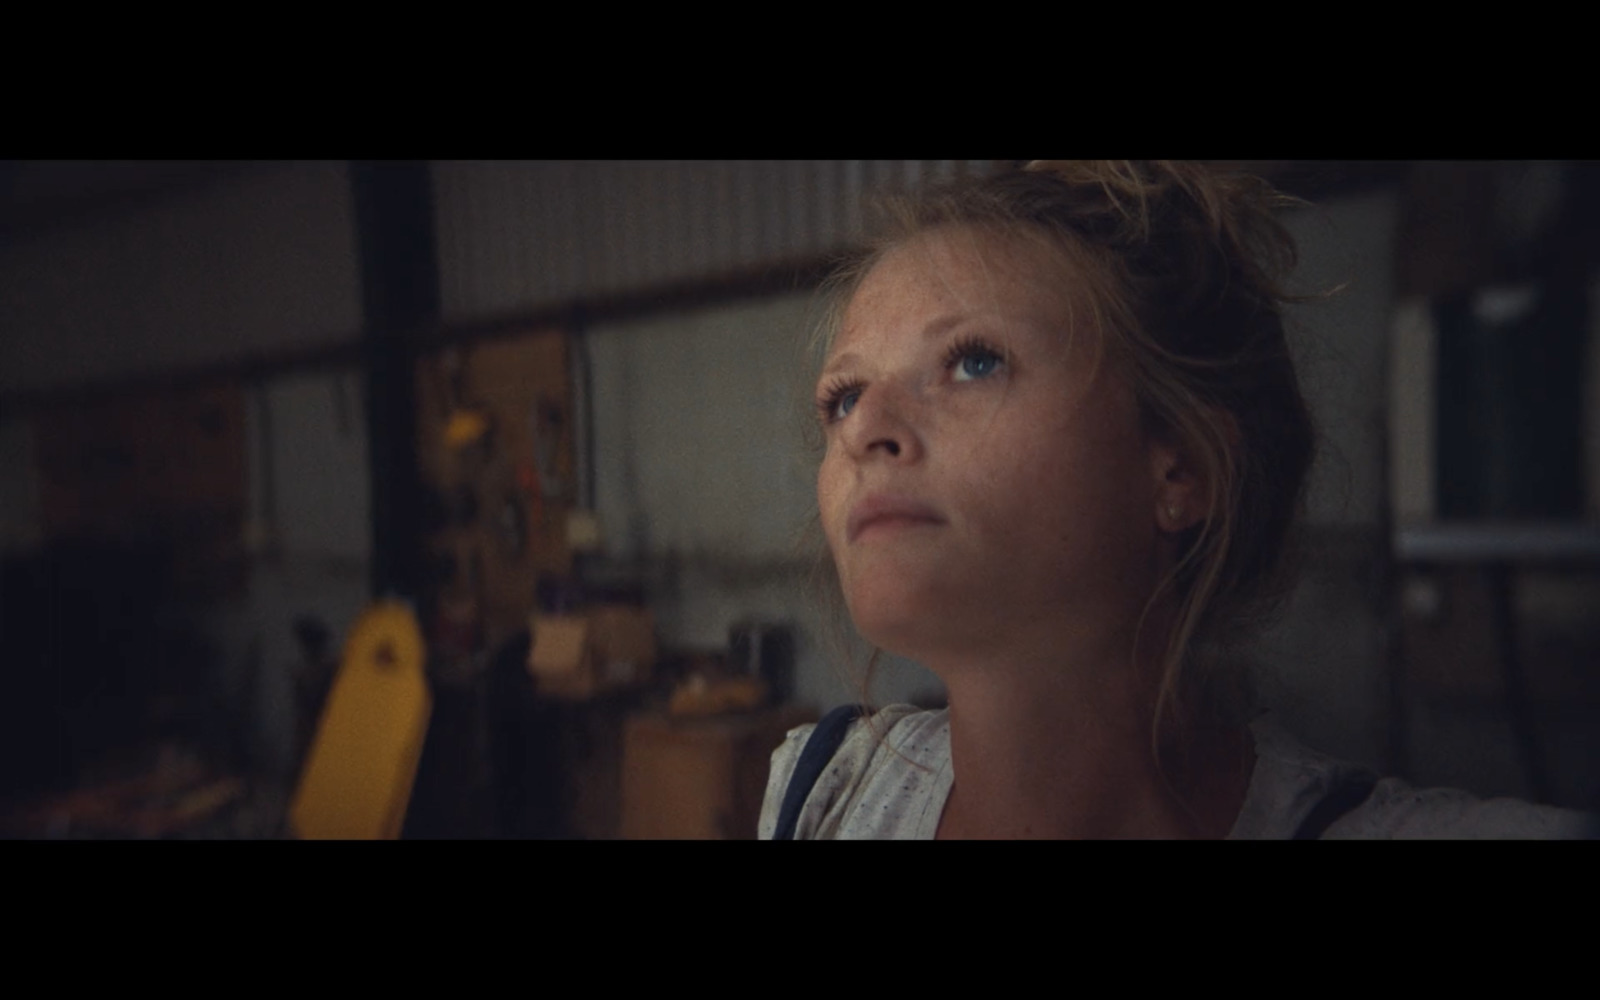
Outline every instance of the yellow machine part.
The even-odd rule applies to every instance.
[[[467,408],[456,410],[450,414],[444,433],[446,443],[454,450],[474,443],[484,437],[491,428],[492,418],[487,410]]]
[[[396,839],[400,835],[433,707],[423,668],[427,649],[417,619],[406,603],[382,600],[367,608],[353,625],[345,645],[340,670],[331,689],[290,810],[292,832],[303,839]]]

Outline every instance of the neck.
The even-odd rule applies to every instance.
[[[1054,640],[1030,650],[1018,643],[983,661],[930,663],[946,682],[950,705],[951,749],[955,781],[940,824],[940,837],[1003,838],[1221,837],[1229,831],[1242,803],[1251,764],[1248,733],[1217,727],[1166,728],[1159,765],[1153,743],[1159,672],[1152,662],[1135,663],[1130,634],[1085,642]]]

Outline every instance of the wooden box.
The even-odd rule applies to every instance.
[[[624,734],[621,834],[622,839],[754,839],[773,752],[791,728],[817,719],[816,712],[792,706],[749,713],[678,720],[662,714],[640,714],[629,719]]]

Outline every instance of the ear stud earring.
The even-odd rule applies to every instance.
[[[1170,521],[1175,522],[1179,519],[1180,509],[1176,506],[1169,505],[1166,509],[1167,516]]]

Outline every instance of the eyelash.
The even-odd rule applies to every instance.
[[[836,377],[833,381],[827,384],[817,402],[817,406],[821,420],[825,424],[835,423],[842,418],[838,413],[838,407],[847,395],[853,392],[859,393],[866,385],[862,380],[845,377]]]
[[[946,352],[944,359],[945,371],[954,371],[961,363],[969,358],[979,358],[993,361],[998,366],[1006,361],[1004,353],[982,338],[974,336],[966,336],[954,342]],[[975,378],[987,378],[987,374]]]
[[[953,372],[963,362],[970,358],[976,358],[993,361],[997,366],[1005,363],[1005,355],[987,341],[975,336],[968,336],[955,341],[946,351],[941,364],[946,372]],[[834,424],[843,417],[837,413],[839,406],[850,393],[858,393],[866,387],[862,380],[846,377],[840,377],[826,385],[816,404],[821,419],[824,424]],[[973,381],[989,377],[987,373],[981,376],[974,376]]]

